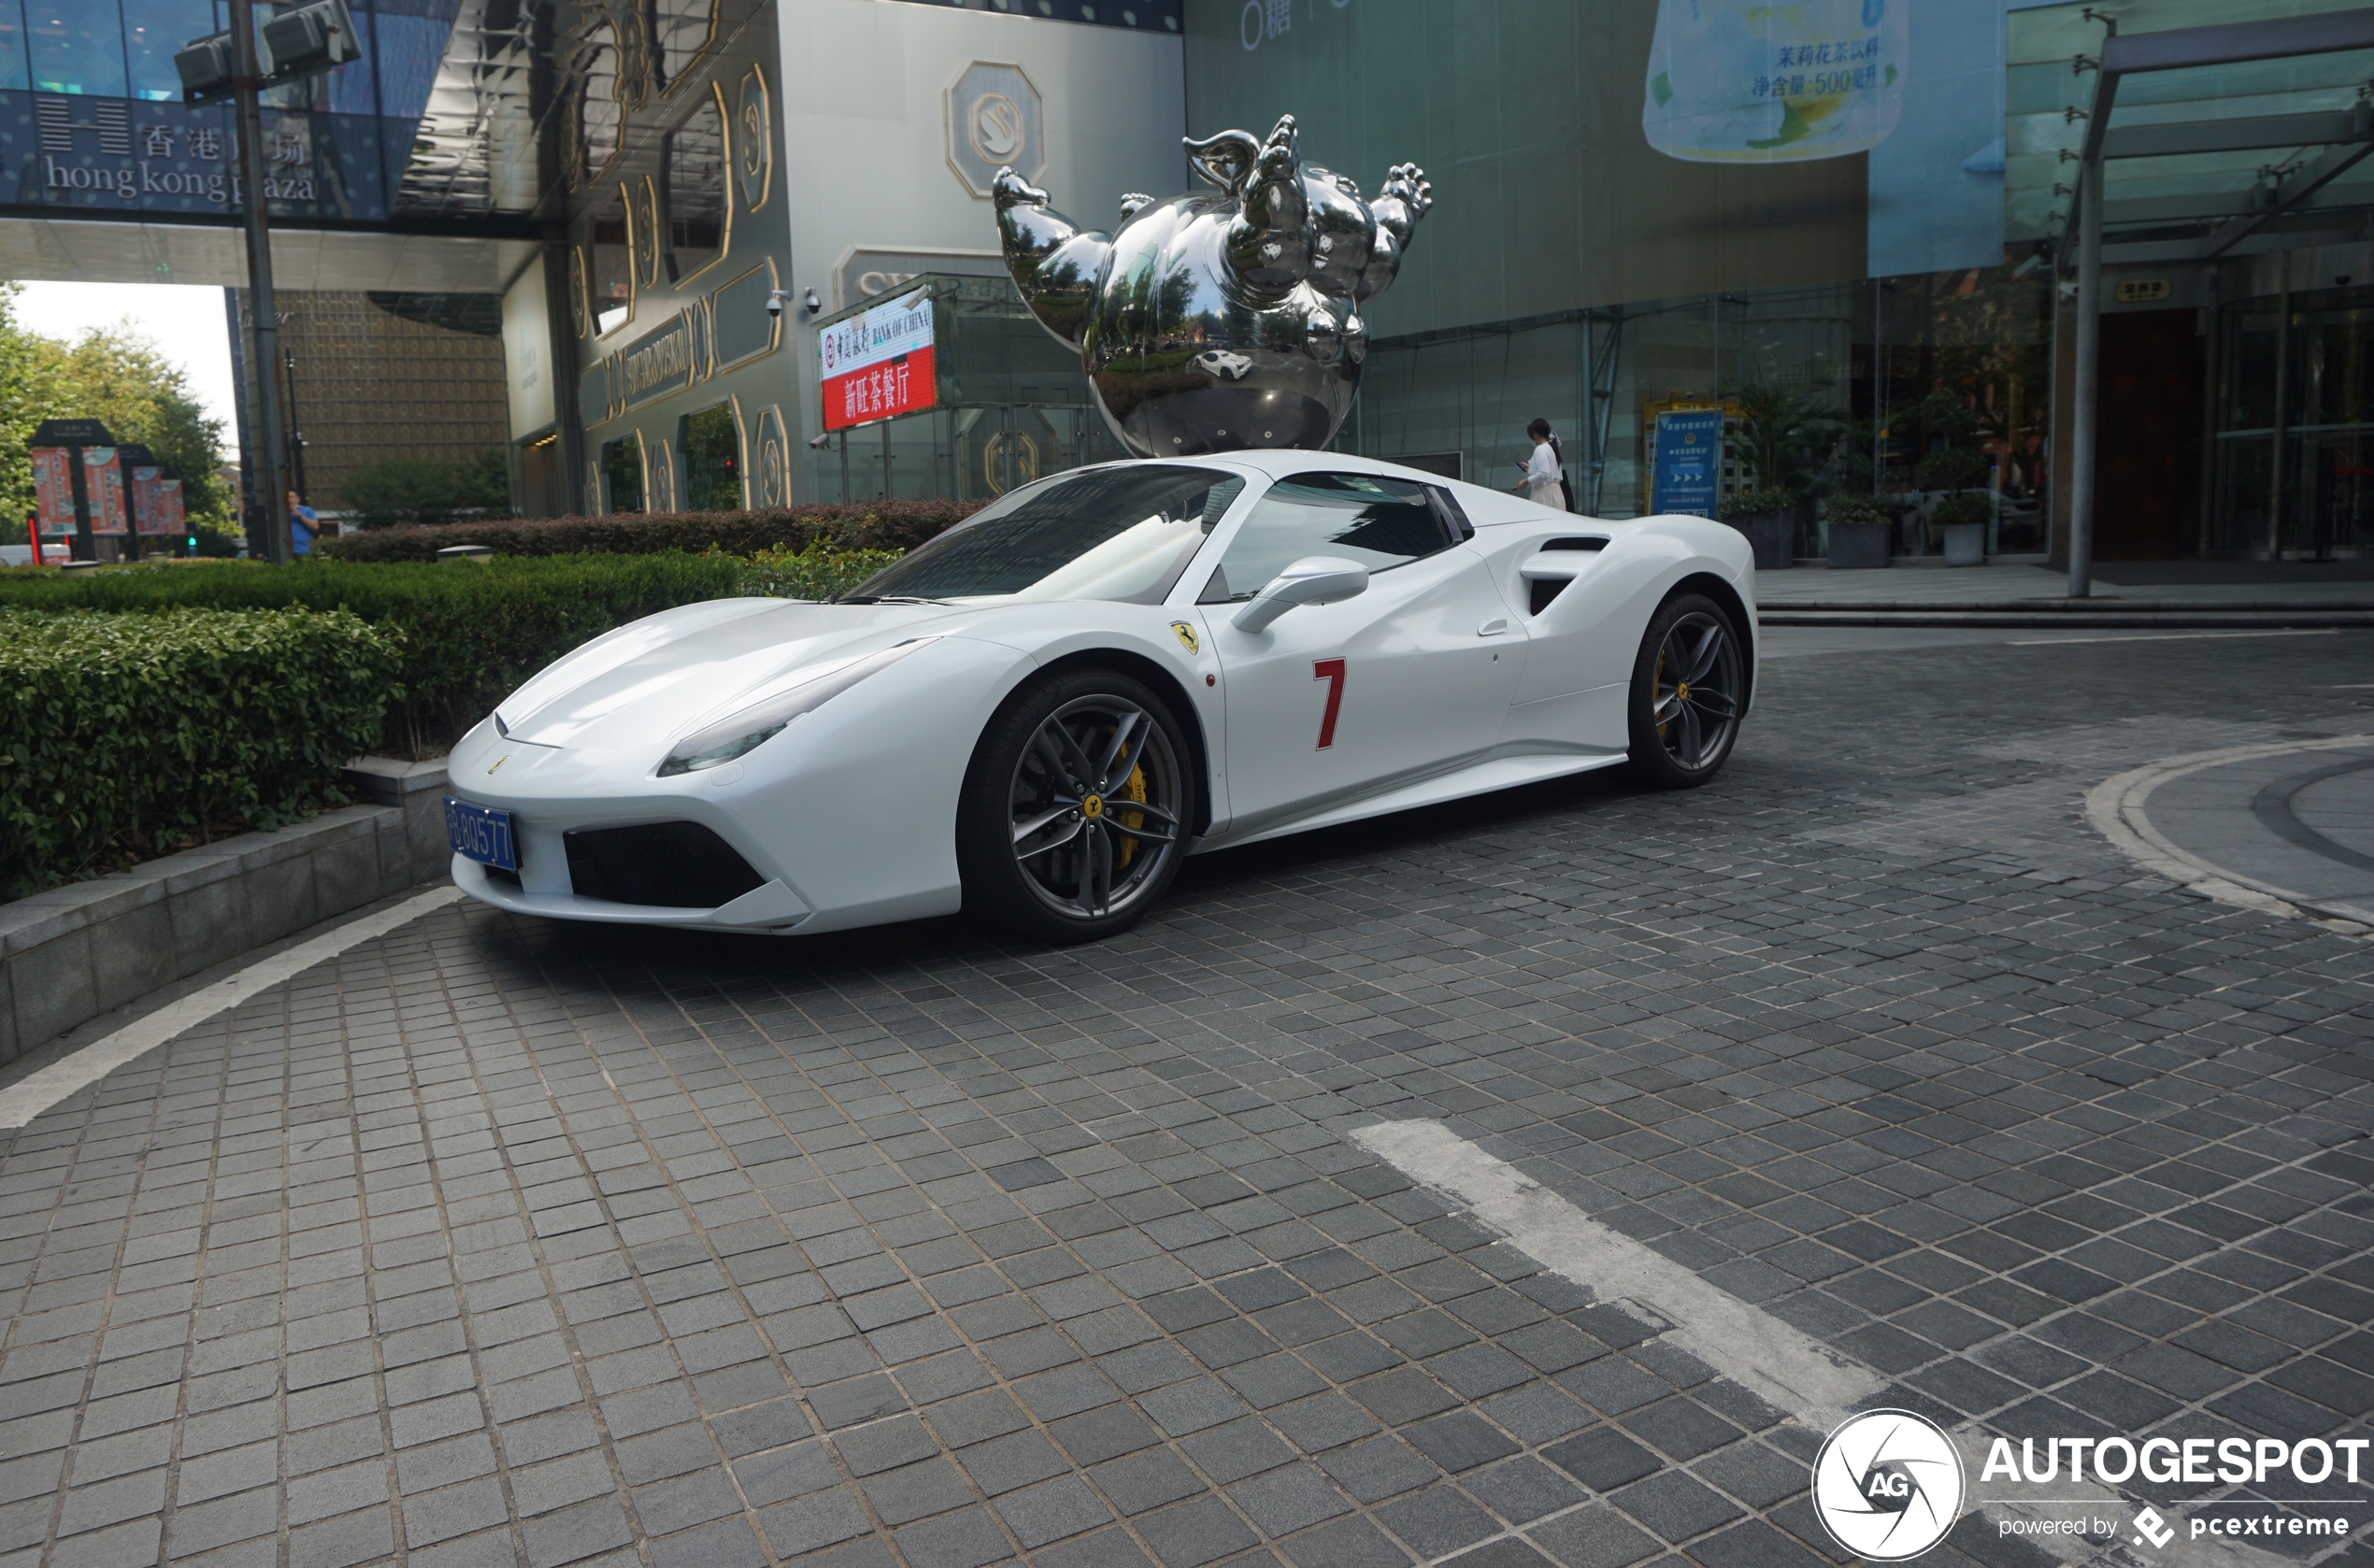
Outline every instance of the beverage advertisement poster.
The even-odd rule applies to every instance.
[[[125,477],[117,448],[96,447],[83,449],[86,492],[93,534],[106,535],[122,535],[129,533],[125,489]]]
[[[76,527],[69,449],[63,448],[33,448],[30,452],[39,532],[53,535],[71,533]]]

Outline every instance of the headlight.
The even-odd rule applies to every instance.
[[[659,776],[667,777],[708,769],[742,756],[782,731],[793,720],[937,638],[925,637],[905,642],[790,688],[682,738],[674,746],[658,770]]]

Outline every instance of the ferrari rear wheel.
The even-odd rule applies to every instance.
[[[1712,779],[1732,751],[1745,701],[1745,660],[1736,627],[1719,605],[1701,594],[1680,594],[1665,603],[1651,620],[1637,656],[1628,705],[1630,760],[1635,776],[1656,788],[1692,788]]]
[[[1116,672],[1090,670],[1054,677],[1023,688],[994,716],[975,753],[960,805],[957,840],[965,909],[1009,930],[1053,942],[1087,941],[1126,930],[1160,899],[1177,874],[1195,810],[1184,737],[1166,704],[1142,683]]]

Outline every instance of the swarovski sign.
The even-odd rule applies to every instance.
[[[1020,67],[1009,64],[975,61],[959,73],[943,96],[948,163],[974,197],[989,198],[999,168],[1009,165],[1032,178],[1044,168],[1043,99]]]

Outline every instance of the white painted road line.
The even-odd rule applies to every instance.
[[[1855,1406],[1880,1395],[1886,1384],[1878,1375],[1638,1242],[1594,1220],[1571,1204],[1436,1120],[1402,1120],[1354,1129],[1350,1140],[1456,1203],[1549,1270],[1625,1310],[1728,1379],[1752,1390],[1808,1427],[1826,1434]],[[2179,1537],[2147,1560],[2162,1568],[2296,1568],[2294,1560],[2222,1539]],[[2145,1560],[2128,1550],[2124,1533],[2109,1547],[2076,1536],[2039,1534],[2018,1537],[2068,1564],[2138,1565]],[[2088,1504],[2126,1525],[2136,1506],[2107,1486],[2061,1481],[2053,1503]],[[1977,1488],[1993,1436],[1966,1422],[1950,1434],[1964,1462],[1966,1487]],[[2013,1520],[2041,1521],[2066,1516],[2047,1504],[1980,1503],[1993,1531]]]
[[[2196,640],[2246,637],[2277,637],[2338,635],[2338,629],[2288,629],[2181,632],[2159,634],[2131,634],[2104,636],[2063,637],[2011,641],[2010,647],[2045,647],[2067,644],[2171,640]]]
[[[21,1128],[57,1103],[197,1024],[353,947],[383,935],[463,896],[459,889],[449,884],[350,922],[248,966],[216,983],[191,993],[0,1090],[0,1129]]]
[[[1577,1207],[1436,1121],[1407,1120],[1357,1129],[1351,1139],[1414,1178],[1450,1194],[1546,1268],[1595,1291],[1602,1300],[1628,1306],[1681,1347],[1723,1375],[1824,1433],[1885,1386],[1878,1375],[1815,1342],[1810,1336],[1708,1282],[1696,1272],[1589,1218]]]

